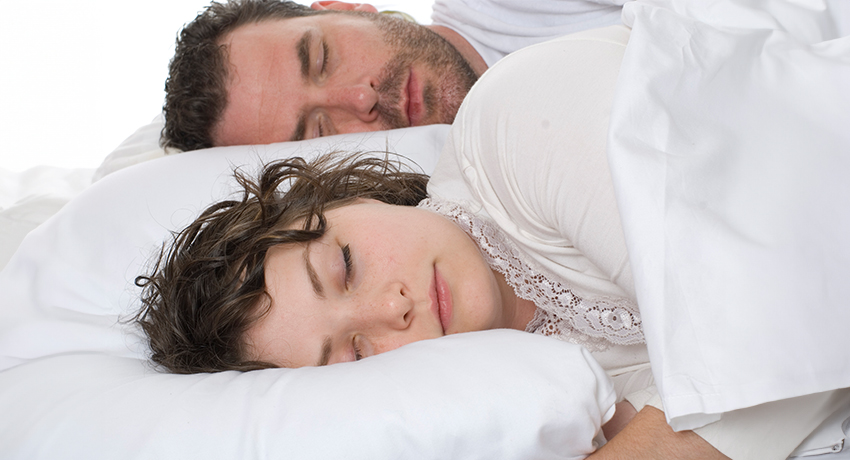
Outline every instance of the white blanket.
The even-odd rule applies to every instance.
[[[846,346],[850,321],[850,243],[850,77],[850,38],[834,39],[835,29],[818,2],[672,2],[661,0],[626,5],[623,19],[633,30],[622,68],[611,121],[609,153],[653,369],[670,423],[676,429],[694,428],[719,418],[720,413],[775,400],[850,386],[850,347]]]
[[[39,166],[20,172],[15,172],[0,168],[0,271],[4,267],[24,238],[30,231],[48,219],[90,184],[94,169],[72,169],[44,166]]]

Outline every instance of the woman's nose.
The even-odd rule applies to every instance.
[[[365,326],[379,328],[386,328],[392,330],[403,330],[409,327],[414,315],[414,303],[402,285],[397,283],[393,283],[388,286],[383,287],[380,291],[376,292],[370,302],[368,313],[361,318],[371,323]]]
[[[414,303],[401,285],[395,285],[389,289],[385,295],[384,302],[384,306],[389,316],[389,322],[399,330],[408,329],[413,318],[414,308]]]

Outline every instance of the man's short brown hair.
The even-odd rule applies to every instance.
[[[184,27],[177,38],[175,53],[169,65],[169,74],[165,84],[166,97],[164,106],[165,124],[161,137],[161,145],[186,151],[213,147],[212,131],[224,111],[227,101],[227,52],[221,41],[228,33],[243,25],[269,20],[308,16],[322,13],[303,5],[288,1],[272,0],[231,0],[224,3],[213,2]]]

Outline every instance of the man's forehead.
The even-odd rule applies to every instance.
[[[282,18],[265,18],[258,21],[240,25],[223,36],[219,43],[226,46],[235,34],[251,37],[255,39],[270,38],[277,35],[292,34],[297,34],[299,28],[321,25],[328,22],[362,22],[373,23],[377,19],[374,14],[350,11],[321,10],[305,16]]]
[[[230,46],[234,41],[239,42],[254,40],[255,41],[260,41],[278,38],[283,35],[285,35],[297,33],[296,29],[310,23],[313,16],[309,17],[285,18],[271,18],[240,25],[223,36],[219,42],[221,45]]]
[[[298,21],[307,17],[270,20],[244,25],[231,32],[222,43],[226,48],[227,70],[227,103],[221,118],[213,131],[213,137],[216,145],[231,145],[270,142],[284,140],[276,130],[285,121],[280,119],[280,102],[286,98],[285,90],[300,78],[296,45],[301,38],[314,27],[308,21]]]

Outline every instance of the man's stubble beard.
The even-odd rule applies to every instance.
[[[427,28],[395,18],[374,14],[377,26],[384,34],[384,40],[396,53],[383,68],[379,77],[380,83],[376,89],[379,99],[376,109],[386,130],[407,127],[405,117],[400,108],[401,95],[407,89],[402,87],[412,65],[418,62],[422,63],[438,77],[438,81],[426,81],[423,90],[424,119],[429,123],[452,123],[464,98],[478,77],[469,64],[455,48],[439,35]]]

